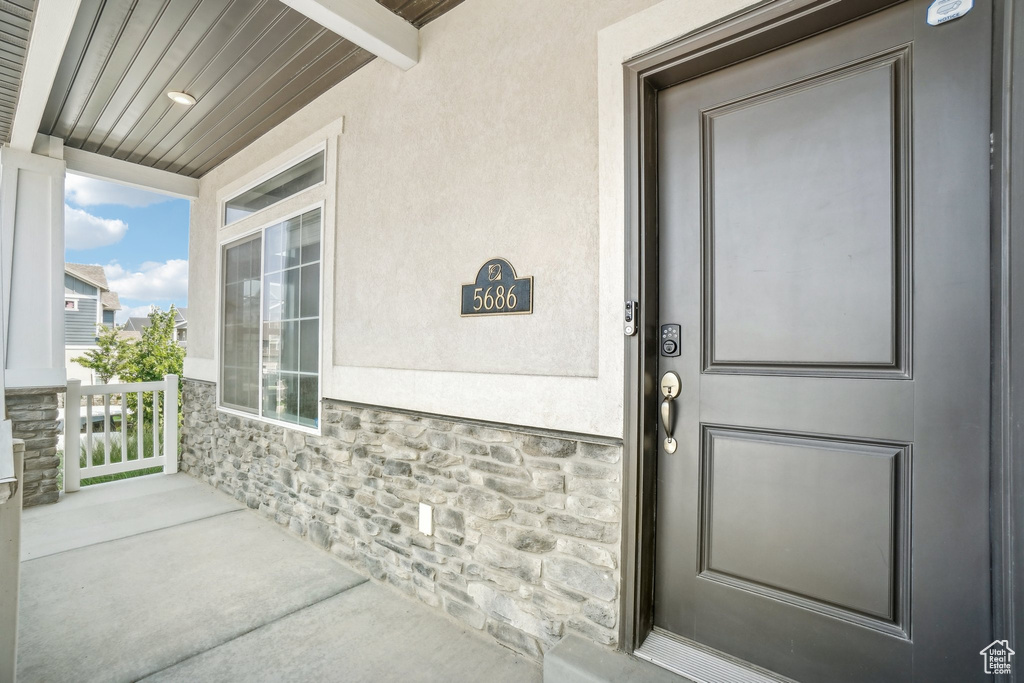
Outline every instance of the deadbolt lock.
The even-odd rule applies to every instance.
[[[681,386],[681,382],[678,376],[675,372],[666,372],[663,376],[661,382],[661,390],[664,398],[669,399],[674,399],[679,396]]]
[[[681,348],[681,326],[678,324],[665,324],[661,326],[660,352],[663,357],[676,357],[680,356]]]

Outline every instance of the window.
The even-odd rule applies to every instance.
[[[248,412],[259,413],[259,364],[260,296],[261,290],[260,273],[261,235],[225,249],[223,266],[224,280],[223,298],[221,400],[223,405]]]
[[[78,299],[65,299],[65,311],[79,311]]]
[[[225,204],[224,225],[237,221],[324,181],[324,152],[320,151],[286,170],[230,199]]]
[[[319,423],[320,309],[320,268],[321,210],[317,208],[263,229],[259,234],[228,246],[224,251],[221,402],[223,406],[267,418],[314,428]]]

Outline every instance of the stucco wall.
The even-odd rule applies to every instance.
[[[469,0],[421,30],[422,61],[407,73],[377,59],[203,178],[192,214],[190,249],[190,337],[185,376],[216,382],[217,267],[219,244],[238,229],[219,230],[219,200],[294,158],[318,140],[329,141],[328,206],[325,241],[334,263],[325,263],[324,397],[441,414],[600,435],[622,436],[624,208],[622,201],[622,60],[738,9],[750,0],[606,0],[601,2]],[[486,260],[498,256],[508,259],[522,275],[535,276],[534,314],[467,319],[459,316],[460,289]],[[599,34],[604,30],[605,53],[599,58]]]
[[[325,396],[465,416],[596,433],[619,434],[621,385],[596,381],[621,375],[622,338],[618,328],[618,305],[603,336],[600,323],[596,78],[597,30],[653,3],[649,0],[615,0],[603,3],[469,0],[422,30],[422,62],[407,73],[376,60],[203,179],[192,217],[189,368],[185,374],[215,381],[217,364],[194,361],[215,358],[216,285],[218,194],[226,185],[239,186],[283,162],[300,142],[344,116],[344,133],[340,136],[335,237],[333,348],[325,379]],[[480,265],[496,255],[508,259],[521,274],[535,277],[534,314],[471,319],[459,317],[460,285],[473,280]],[[568,403],[573,395],[588,408],[588,419],[577,419]],[[509,393],[534,410],[509,411]],[[509,376],[508,382],[485,380],[482,376]]]

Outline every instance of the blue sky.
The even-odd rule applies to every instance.
[[[119,294],[123,310],[115,318],[121,323],[130,315],[145,315],[152,305],[165,310],[171,305],[187,307],[189,201],[68,173],[66,178],[65,207],[66,240],[65,261],[103,266],[111,289]]]

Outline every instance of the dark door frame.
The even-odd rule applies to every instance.
[[[625,356],[624,435],[624,487],[619,648],[629,653],[638,648],[653,627],[658,395],[658,358],[657,91],[822,32],[893,5],[904,0],[766,0],[624,63],[626,203],[626,300],[639,300],[638,335],[627,339]],[[1024,626],[1024,581],[1014,575],[1015,567],[1024,567],[1024,191],[1012,187],[1013,176],[1024,174],[1024,0],[994,0],[993,35],[991,224],[992,252],[992,410],[991,415],[993,638],[1014,640],[1016,624]]]

